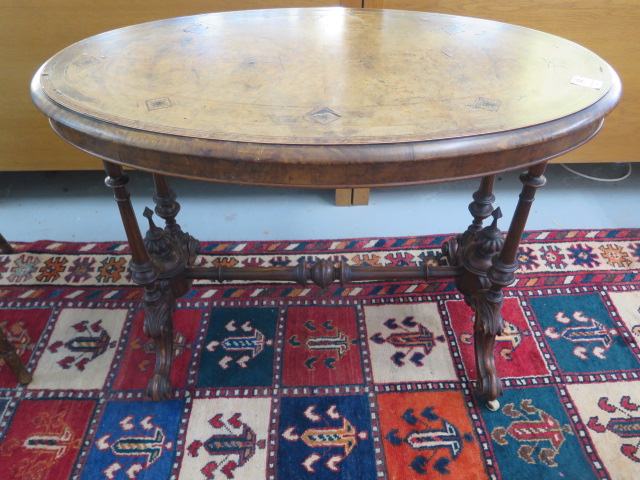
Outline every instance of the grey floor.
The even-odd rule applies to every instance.
[[[373,237],[455,233],[462,231],[470,221],[467,206],[478,184],[478,180],[453,182],[446,184],[372,190],[369,206],[335,207],[334,192],[329,190],[277,189],[223,185],[176,179],[171,183],[183,208],[178,218],[181,226],[200,240],[292,240]],[[125,238],[112,193],[103,185],[104,173],[96,172],[61,172],[1,173],[0,178],[0,232],[10,241],[28,242],[42,239],[66,241],[119,241]],[[547,172],[548,185],[539,191],[527,225],[527,230],[618,228],[640,228],[640,164],[636,164],[630,176],[622,181],[605,182],[586,179],[566,170],[560,165],[551,165]],[[133,171],[128,185],[143,233],[146,229],[142,212],[146,205],[152,206],[153,185],[149,175]],[[497,201],[506,215],[501,227],[506,228],[513,211],[521,186],[515,173],[500,175],[495,190]],[[624,177],[629,164],[571,165],[579,172],[603,179]]]

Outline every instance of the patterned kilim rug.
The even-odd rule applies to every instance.
[[[19,386],[6,365],[0,365],[0,478],[5,479],[312,479],[570,479],[640,479],[640,230],[527,232],[520,250],[519,293],[509,288],[504,309],[505,329],[496,346],[497,366],[506,390],[499,410],[491,413],[472,391],[476,375],[472,352],[472,314],[450,282],[363,284],[325,289],[273,283],[198,284],[180,303],[175,322],[174,399],[158,403],[146,399],[145,388],[153,366],[153,346],[142,333],[141,292],[128,281],[126,244],[89,244],[42,242],[18,246],[15,255],[0,255],[0,323],[35,377],[28,387]],[[402,265],[433,261],[445,236],[412,238],[295,242],[203,243],[202,263],[208,265],[290,265],[317,258],[344,259],[355,264]]]

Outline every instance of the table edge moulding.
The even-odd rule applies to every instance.
[[[144,287],[145,331],[156,343],[156,367],[147,391],[157,401],[171,397],[172,315],[177,299],[188,292],[194,279],[292,281],[326,287],[332,282],[451,279],[475,313],[474,334],[479,393],[493,410],[502,391],[494,363],[493,344],[502,327],[503,289],[513,283],[518,266],[517,251],[536,190],[543,185],[546,162],[585,143],[598,133],[606,116],[618,103],[623,88],[614,70],[595,54],[569,41],[529,29],[479,19],[419,12],[318,8],[219,13],[159,21],[108,32],[77,43],[54,56],[37,71],[31,85],[32,98],[59,135],[73,145],[102,159],[119,208],[132,253],[131,268],[134,282]],[[469,208],[473,220],[465,232],[444,242],[441,265],[413,267],[370,267],[320,261],[279,268],[205,268],[194,265],[200,243],[181,229],[176,220],[180,207],[167,179],[172,176],[235,184],[313,188],[360,188],[413,185],[479,177],[480,185]],[[156,189],[155,214],[165,221],[164,228],[155,225],[152,209],[144,211],[150,227],[143,237],[132,209],[123,166],[153,173]],[[505,236],[496,225],[502,213],[496,206],[492,188],[497,174],[528,167],[520,177],[524,187]]]

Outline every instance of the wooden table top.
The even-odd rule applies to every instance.
[[[74,44],[51,58],[34,77],[31,93],[37,106],[51,118],[54,129],[73,144],[115,162],[154,171],[229,182],[305,186],[362,186],[419,183],[474,176],[538,162],[581,144],[597,132],[603,118],[618,102],[621,91],[619,78],[603,59],[575,43],[533,30],[480,19],[402,11],[322,8],[314,9],[283,9],[209,14],[154,22],[108,32]],[[390,178],[388,168],[404,170]],[[329,166],[339,171],[328,174]]]

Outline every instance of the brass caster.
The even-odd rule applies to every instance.
[[[490,400],[488,401],[487,402],[487,407],[489,410],[493,412],[497,411],[500,407],[500,402],[497,400]]]

